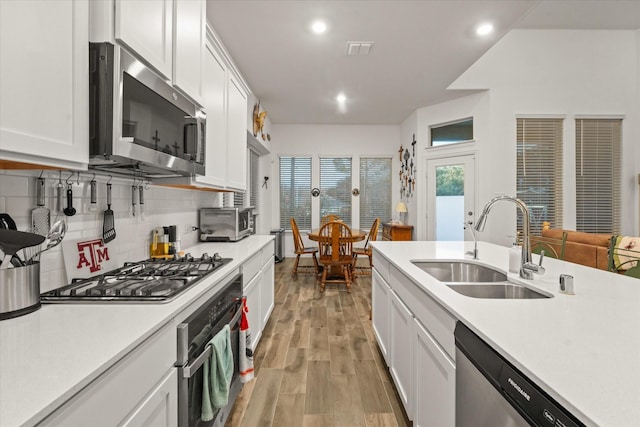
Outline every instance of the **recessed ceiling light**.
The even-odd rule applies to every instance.
[[[311,27],[314,33],[319,34],[321,34],[325,32],[327,28],[327,26],[325,22],[319,20],[314,22],[313,22]]]
[[[485,23],[477,27],[476,32],[478,35],[483,36],[490,34],[493,30],[493,25],[489,23]]]
[[[336,100],[338,103],[342,103],[346,102],[346,95],[343,93],[341,93],[336,96]]]

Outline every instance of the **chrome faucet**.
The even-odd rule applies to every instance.
[[[529,235],[530,233],[530,218],[529,211],[525,203],[515,197],[503,195],[495,197],[486,204],[475,226],[475,231],[483,231],[485,226],[488,214],[495,203],[502,201],[507,201],[515,204],[520,209],[523,219],[523,237],[521,257],[521,264],[519,276],[524,279],[533,279],[533,272],[540,274],[544,274],[545,269],[541,266],[543,257],[540,258],[540,264],[536,264],[532,262],[532,258]]]
[[[464,229],[466,230],[468,225],[474,241],[474,249],[471,251],[467,251],[466,254],[471,255],[473,255],[472,256],[474,260],[478,260],[478,252],[477,241],[475,233],[475,230],[473,226],[473,221],[469,221],[465,223],[464,224]]]

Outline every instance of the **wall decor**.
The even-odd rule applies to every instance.
[[[399,174],[400,184],[400,194],[401,198],[411,198],[414,194],[416,186],[416,164],[414,163],[415,155],[415,147],[417,142],[415,138],[415,134],[413,134],[413,138],[411,144],[411,149],[405,148],[401,145],[399,151],[399,158],[401,165]]]
[[[267,115],[267,111],[260,111],[260,103],[259,101],[254,105],[253,114],[253,134],[256,138],[259,134],[264,141],[270,140],[270,135],[264,133],[264,128],[265,120]]]

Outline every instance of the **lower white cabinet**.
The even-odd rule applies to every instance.
[[[274,306],[274,246],[272,244],[264,248],[246,261],[242,266],[243,278],[243,292],[247,299],[247,303],[248,309],[247,318],[251,335],[251,348],[255,349],[262,335],[262,332],[268,321]],[[265,259],[264,263],[260,264]]]
[[[177,346],[175,327],[171,324],[150,337],[116,364],[101,375],[80,392],[42,421],[41,426],[78,427],[91,426],[95,427],[120,425],[141,426],[177,426],[177,378],[173,366],[176,360]]]
[[[443,426],[455,426],[455,380],[456,368],[454,363],[437,343],[431,335],[418,320],[414,320],[415,346],[415,377],[414,398],[415,406],[413,420],[415,427]]]
[[[121,425],[123,427],[177,427],[177,386],[178,376],[177,369],[173,368],[159,384],[143,401]]]
[[[413,393],[414,375],[414,354],[413,347],[415,338],[413,331],[414,319],[412,313],[408,308],[393,291],[391,291],[390,306],[390,344],[389,348],[390,356],[390,371],[398,392],[409,418],[412,419],[414,397]]]
[[[374,267],[372,270],[372,327],[380,349],[388,367],[389,364],[389,357],[388,353],[389,343],[389,315],[391,288]]]

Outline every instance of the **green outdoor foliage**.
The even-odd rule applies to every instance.
[[[464,195],[464,168],[459,165],[448,165],[450,166],[436,167],[436,196],[459,196]]]

